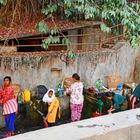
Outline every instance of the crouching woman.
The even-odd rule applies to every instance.
[[[44,117],[44,121],[46,121],[47,122],[49,127],[54,126],[55,126],[57,117],[60,119],[60,108],[59,101],[56,97],[55,95],[55,91],[53,89],[49,89],[47,93],[45,94],[43,98],[43,102],[48,103],[48,112],[45,118]]]
[[[128,101],[125,99],[127,98],[119,94],[117,94],[113,92],[107,92],[106,94],[105,92],[105,96],[112,102],[112,105],[108,111],[108,113],[113,113],[126,110],[127,108],[128,110]]]

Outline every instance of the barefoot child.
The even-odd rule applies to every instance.
[[[43,98],[43,102],[49,103],[48,104],[48,112],[45,118],[44,117],[44,121],[47,121],[48,122],[48,126],[50,126],[50,127],[55,125],[57,116],[57,114],[60,119],[60,117],[59,102],[57,98],[55,96],[55,91],[53,89],[49,89],[47,93],[45,94]]]
[[[7,76],[4,79],[4,83],[0,92],[0,104],[3,104],[3,114],[5,118],[5,122],[7,127],[7,133],[2,136],[5,137],[14,135],[14,129],[15,131],[14,124],[14,123],[18,107],[15,95],[14,96],[14,91],[11,85],[11,77]]]

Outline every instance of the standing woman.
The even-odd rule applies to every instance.
[[[7,76],[4,79],[4,83],[0,92],[0,104],[3,104],[3,115],[4,115],[7,128],[7,133],[4,135],[2,136],[5,137],[14,135],[14,129],[15,131],[14,124],[14,123],[18,107],[15,95],[14,96],[14,91],[11,85],[11,77]]]
[[[70,93],[70,101],[71,117],[71,121],[79,121],[81,117],[81,111],[82,113],[84,99],[83,94],[83,84],[80,80],[80,76],[76,73],[72,75],[73,80],[74,78],[74,83],[70,86],[71,87],[67,89],[67,92]]]

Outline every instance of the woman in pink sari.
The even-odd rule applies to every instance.
[[[67,89],[67,92],[70,93],[70,101],[71,117],[71,121],[78,121],[80,120],[83,107],[84,98],[83,95],[83,84],[80,80],[80,76],[76,73],[72,75],[73,79],[74,79],[74,83],[70,86],[71,87]]]

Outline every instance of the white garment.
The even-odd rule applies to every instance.
[[[83,104],[84,100],[83,91],[83,83],[81,82],[77,82],[73,83],[69,89],[66,90],[71,93],[70,96],[70,103],[75,104]]]
[[[43,102],[50,104],[53,100],[55,97],[55,91],[53,89],[49,89],[45,95],[44,96],[42,100],[43,100]],[[52,97],[50,98],[48,95],[48,94],[51,90],[53,93]]]

